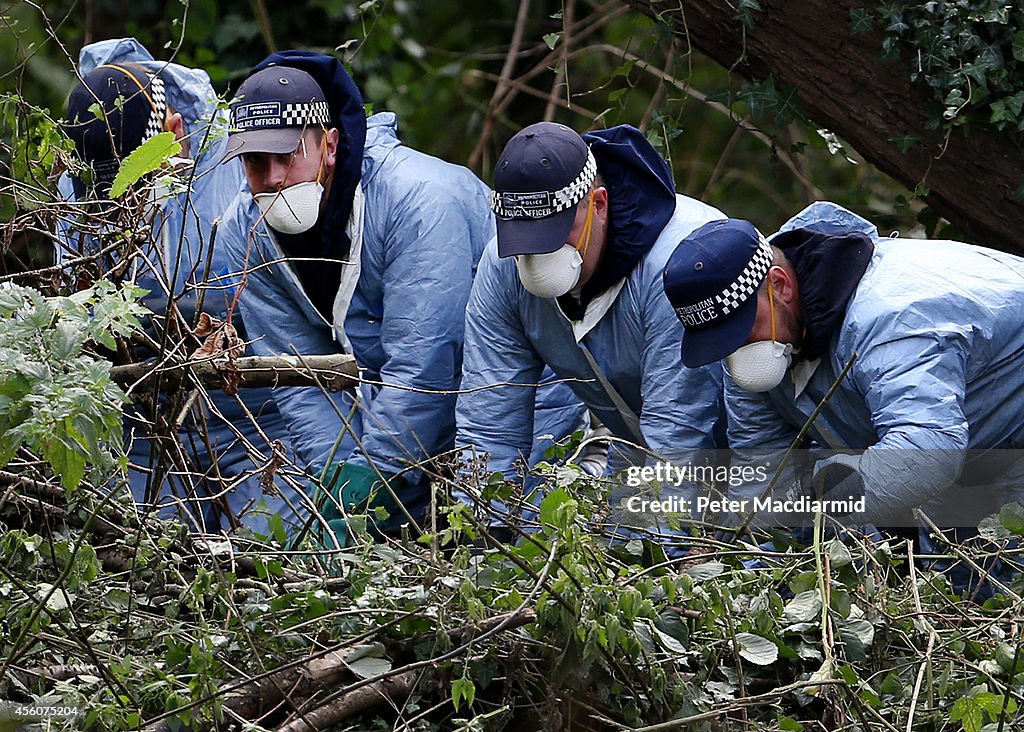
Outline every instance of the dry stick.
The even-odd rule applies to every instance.
[[[779,159],[805,187],[816,191],[818,190],[793,161],[792,157],[776,147],[770,136],[762,132],[744,119],[737,120],[729,107],[721,103],[710,100],[708,96],[692,88],[688,84],[677,79],[671,74],[659,69],[643,59],[616,46],[609,44],[594,44],[573,52],[571,57],[590,51],[602,51],[634,62],[636,67],[670,84],[679,90],[738,123],[740,127],[777,153]]]
[[[13,663],[29,649],[21,647],[34,624],[54,593],[59,589],[63,592],[62,585],[73,570],[75,563],[87,535],[92,531],[94,519],[98,519],[98,513],[115,497],[115,492],[110,491],[91,512],[85,523],[82,531],[72,545],[68,562],[56,578],[44,596],[38,598],[17,639],[12,643],[9,656],[0,662],[0,678],[4,677]]]
[[[1019,605],[1024,602],[1020,596],[1006,585],[979,565],[958,546],[947,540],[942,532],[926,514],[918,508],[914,508],[914,513],[917,518],[922,521],[941,538],[947,544],[954,555],[978,572],[980,577],[986,578]]]
[[[1021,634],[1017,642],[1012,663],[1008,672],[1009,683],[1006,686],[1004,694],[1003,702],[998,723],[997,732],[1002,732],[1008,709],[1008,705],[1010,701],[1013,684],[1016,677],[1016,673],[1021,653],[1021,646],[1024,641],[1024,627],[1022,627]]]
[[[831,680],[815,681],[805,680],[780,687],[759,695],[744,698],[726,706],[713,710],[657,724],[637,728],[629,727],[616,723],[621,730],[628,730],[632,732],[667,732],[671,730],[680,730],[693,723],[713,719],[737,711],[782,697],[789,693],[811,686],[847,686],[843,680]]]
[[[924,672],[927,672],[929,682],[928,687],[928,707],[933,706],[933,684],[931,662],[931,655],[937,633],[931,623],[925,615],[922,607],[917,578],[916,565],[913,549],[913,543],[909,538],[906,542],[910,582],[917,616],[914,621],[921,631],[927,631],[929,635],[928,643],[924,661],[918,674],[907,724],[907,732],[912,732],[912,723],[919,691]]]
[[[620,16],[630,12],[628,7],[622,5],[616,0],[610,0],[597,8],[591,15],[579,21],[573,31],[573,36],[577,44]],[[506,86],[543,99],[551,99],[549,94],[529,87],[525,82],[549,70],[559,54],[557,50],[543,56],[531,69],[516,79],[506,79]],[[494,96],[488,106],[488,119],[495,120],[502,115],[515,98],[514,94],[506,93],[500,97]],[[494,125],[493,120],[490,129],[485,129],[467,163],[468,167],[476,170],[492,134]],[[595,119],[597,115],[571,104],[567,107],[574,112]],[[491,74],[479,73],[484,78],[501,79]],[[578,52],[574,52],[568,56],[575,56]],[[510,56],[518,57],[518,52]]]
[[[309,664],[323,663],[325,659],[341,650],[365,641],[384,630],[416,615],[418,611],[413,609],[353,637],[300,659],[288,662],[270,671],[231,683],[215,692],[151,719],[145,728],[146,732],[169,732],[173,727],[164,721],[177,714],[203,705],[218,697],[233,698],[250,698],[255,694],[258,702],[263,700],[260,695],[274,688],[276,683],[296,677],[300,678],[309,675]],[[478,626],[485,629],[475,640],[500,632],[508,627],[518,627],[534,622],[537,617],[532,610],[518,611],[488,619],[494,626],[485,621]],[[431,659],[394,670],[352,685],[340,691],[345,693],[367,686],[382,679],[445,660],[452,654],[457,655],[470,646],[472,642],[442,657]],[[275,681],[268,682],[269,677],[275,677]],[[257,687],[249,691],[244,691],[248,687]],[[319,675],[323,676],[324,672],[319,670]]]
[[[827,392],[803,425],[792,443],[783,456],[769,484],[761,496],[763,498],[770,495],[781,476],[784,467],[788,462],[792,454],[802,442],[807,433],[834,394],[842,383],[858,357],[855,350],[848,361]],[[751,514],[739,528],[734,532],[733,540],[746,530],[753,519],[755,514]]]
[[[553,120],[558,100],[558,89],[564,82],[566,89],[566,104],[571,103],[571,94],[568,79],[568,53],[571,43],[571,32],[575,7],[575,0],[565,0],[563,7],[563,30],[561,42],[562,50],[562,59],[556,70],[549,94],[549,98],[544,111],[543,120],[549,122]]]
[[[507,85],[519,92],[544,100],[551,100],[550,93],[536,89],[521,81],[516,79],[508,80]],[[597,113],[590,109],[571,102],[565,102],[564,107],[575,114],[592,119],[597,118]],[[470,70],[468,73],[473,76],[489,80],[493,80],[499,78],[493,74],[479,70]]]
[[[205,388],[223,388],[226,374],[238,374],[240,387],[307,386],[317,385],[318,379],[331,391],[358,386],[359,369],[353,357],[347,354],[331,354],[327,355],[304,356],[301,360],[291,356],[255,356],[241,357],[230,361],[214,359],[162,365],[146,362],[112,367],[110,373],[113,380],[124,386],[159,376],[177,375],[177,379],[161,386],[168,391],[176,390],[189,370]]]
[[[666,84],[660,83],[656,88],[645,111],[640,120],[638,127],[641,131],[646,132],[648,125],[653,117],[654,113],[665,97],[667,88]],[[674,65],[675,59],[675,38],[674,35],[665,54],[665,61],[663,67],[663,73],[669,74]]]
[[[511,76],[520,47],[529,11],[530,0],[520,0],[519,7],[508,51],[499,77],[493,93],[480,137],[469,158],[468,167],[475,170],[479,165],[492,135],[499,111],[496,105],[506,93],[506,86]]]

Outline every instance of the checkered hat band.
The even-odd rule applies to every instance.
[[[709,326],[733,313],[756,293],[771,266],[772,258],[772,247],[759,233],[759,246],[740,274],[728,287],[718,294],[687,306],[676,308],[676,315],[685,327],[696,329]]]
[[[150,78],[149,90],[149,97],[152,103],[150,116],[143,137],[143,142],[159,134],[164,131],[165,121],[167,110],[167,105],[164,82],[158,77],[154,76]]]
[[[331,123],[329,105],[325,100],[299,103],[264,102],[244,103],[234,105],[231,110],[231,126],[237,131],[260,129],[274,129],[288,127],[305,127],[310,126],[329,127]]]
[[[574,180],[564,187],[556,191],[522,192],[491,192],[491,209],[501,219],[527,218],[535,219],[544,218],[569,209],[580,203],[591,189],[597,173],[596,161],[588,148],[587,159],[583,168]]]

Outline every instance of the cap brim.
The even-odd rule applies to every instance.
[[[226,162],[244,153],[260,153],[283,154],[293,152],[298,146],[302,133],[303,128],[299,127],[280,128],[239,132],[230,134],[228,138],[227,151],[222,162]]]
[[[498,217],[496,221],[499,257],[503,258],[517,255],[540,254],[550,253],[557,250],[564,244],[572,228],[576,215],[576,206],[567,210],[539,219],[522,218],[506,219]]]
[[[684,366],[694,368],[706,365],[724,359],[743,345],[750,335],[756,318],[758,297],[753,296],[743,303],[734,314],[720,323],[709,327],[699,329],[689,328],[684,329],[681,350],[681,359]]]

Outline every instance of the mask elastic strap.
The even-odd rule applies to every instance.
[[[771,332],[770,330],[771,339],[774,343],[776,340],[776,332],[774,312],[773,287],[770,281],[768,281],[768,295],[770,306],[770,318]]]
[[[581,257],[585,257],[590,242],[594,210],[594,192],[591,190],[588,206],[588,210],[584,225],[580,237],[579,241],[584,243],[581,251],[578,245],[576,249],[580,251]]]
[[[324,166],[324,160],[326,152],[326,142],[327,132],[325,129],[322,134],[321,143],[321,150],[320,163],[316,180],[317,184],[321,183]]]

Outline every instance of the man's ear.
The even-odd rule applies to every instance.
[[[788,304],[792,303],[795,299],[797,294],[797,284],[793,275],[790,271],[781,266],[774,265],[769,268],[767,275],[771,287],[776,298],[781,302]]]
[[[325,168],[332,170],[336,163],[337,153],[340,137],[340,133],[337,128],[333,127],[326,131],[325,160],[324,159]]]
[[[594,215],[603,223],[607,223],[608,205],[608,191],[604,186],[600,186],[594,189]]]
[[[173,132],[177,141],[182,141],[186,133],[182,114],[177,112],[168,115],[166,121],[165,130],[168,131]]]

